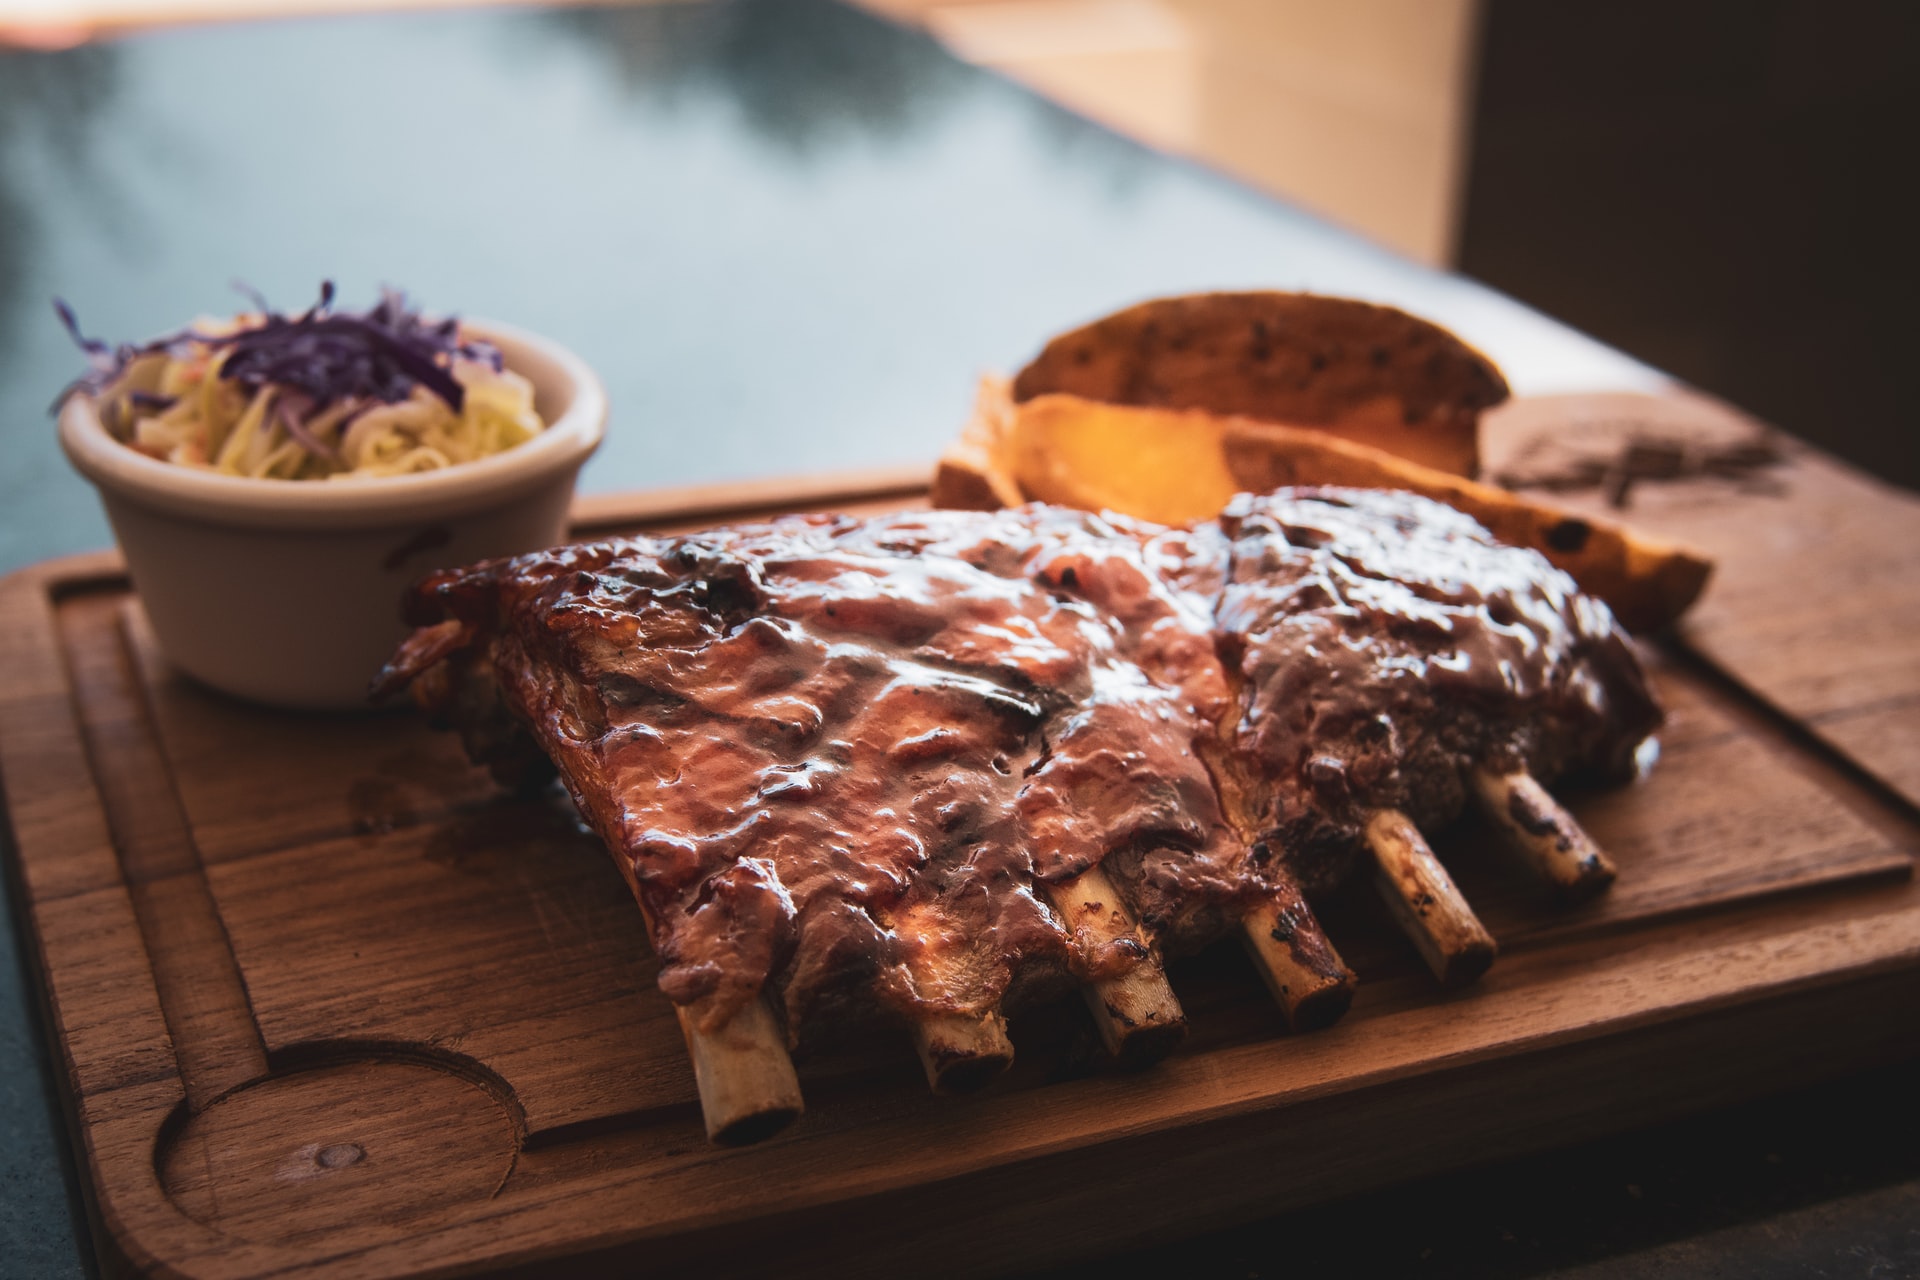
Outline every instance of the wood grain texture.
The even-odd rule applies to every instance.
[[[199,856],[150,721],[123,630],[129,602],[104,596],[70,603],[60,614],[61,637],[75,678],[75,708],[131,901],[145,938],[166,937],[167,945],[147,948],[189,1106],[197,1112],[234,1088],[267,1075],[266,1055],[221,920],[202,874]]]
[[[1536,470],[1542,454],[1608,459],[1633,442],[1679,451],[1767,440],[1782,456],[1782,464],[1740,479],[1699,474],[1635,483],[1617,508],[1599,487],[1554,494],[1556,501],[1697,546],[1716,558],[1715,574],[1702,600],[1681,622],[1678,635],[1692,650],[1920,806],[1920,506],[1920,499],[1767,429],[1710,396],[1609,394],[1536,398],[1512,403],[1485,415],[1483,445],[1489,473]]]
[[[1784,722],[1689,650],[1647,650],[1670,720],[1660,765],[1632,786],[1561,797],[1621,868],[1614,891],[1566,911],[1472,819],[1436,836],[1435,849],[1503,949],[1501,961],[1470,990],[1442,994],[1362,886],[1316,905],[1332,939],[1362,978],[1349,1017],[1329,1030],[1289,1037],[1255,967],[1231,944],[1168,966],[1191,1027],[1187,1045],[1147,1073],[1100,1071],[1094,1024],[1073,999],[1014,1016],[1015,1067],[981,1095],[931,1098],[907,1036],[873,1027],[798,1056],[808,1115],[760,1148],[721,1151],[705,1143],[691,1072],[630,898],[610,862],[562,803],[498,796],[451,742],[403,717],[279,717],[201,691],[168,672],[109,557],[29,569],[0,585],[0,763],[24,903],[104,1256],[140,1272],[226,1277],[399,1275],[566,1267],[569,1274],[781,1272],[805,1275],[912,1265],[926,1275],[1009,1269],[1202,1228],[1478,1159],[1571,1140],[1920,1049],[1920,1026],[1886,1013],[1920,996],[1920,888],[1910,879],[1914,813],[1799,726]],[[725,491],[635,498],[632,520],[688,528],[728,518]],[[795,491],[858,510],[907,505],[896,476]],[[756,515],[782,504],[764,485],[739,496]],[[624,523],[618,500],[596,501],[597,531]]]

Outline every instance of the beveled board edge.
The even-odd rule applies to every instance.
[[[783,1274],[880,1274],[889,1260],[923,1275],[970,1274],[1114,1248],[1155,1233],[1192,1230],[1607,1132],[1920,1052],[1920,1023],[1886,1016],[1920,988],[1920,889],[1910,882],[1751,908],[1687,931],[1650,934],[1630,951],[1602,938],[1510,967],[1468,1020],[1444,999],[1327,1032],[1170,1059],[1154,1071],[946,1103],[828,1134],[794,1131],[759,1148],[689,1154],[672,1169],[609,1157],[587,1172],[533,1186],[418,1235],[316,1263],[299,1274],[332,1277],[551,1265],[591,1255],[611,1274],[629,1274],[643,1259],[648,1274],[752,1274],[778,1257]],[[639,1226],[633,1208],[666,1187],[692,1210]],[[1568,1085],[1558,1094],[1530,1074],[1545,1063]],[[796,1253],[786,1231],[811,1235],[811,1256]],[[1373,1060],[1364,1074],[1340,1067],[1358,1055]],[[1448,1111],[1462,1096],[1481,1099],[1477,1110]],[[1163,1181],[1161,1169],[1185,1163],[1185,1177]],[[918,1253],[902,1242],[932,1240],[940,1250]],[[890,1205],[918,1205],[912,1219],[894,1217]],[[1739,1039],[1721,1042],[1714,1027],[1739,1027]]]
[[[828,509],[840,502],[866,504],[891,499],[909,503],[926,498],[931,482],[931,465],[924,463],[660,490],[578,496],[574,502],[569,525],[575,538],[605,535],[644,524],[733,519],[795,509]]]

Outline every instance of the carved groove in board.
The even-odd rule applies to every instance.
[[[395,1058],[337,1057],[242,1085],[196,1111],[177,1110],[163,1127],[155,1162],[166,1194],[188,1217],[228,1235],[255,1241],[308,1246],[319,1252],[350,1239],[357,1247],[421,1231],[492,1199],[511,1176],[519,1148],[514,1117],[492,1088],[417,1053]]]
[[[351,1061],[377,1061],[415,1064],[464,1081],[490,1096],[510,1122],[516,1147],[525,1146],[528,1130],[525,1113],[510,1082],[490,1066],[476,1058],[444,1046],[407,1041],[347,1038],[322,1041],[294,1043],[271,1051],[269,1058],[274,1074],[286,1075],[332,1066]]]
[[[251,1012],[245,987],[215,904],[202,877],[199,856],[166,763],[159,750],[120,622],[125,601],[108,598],[73,601],[58,614],[73,679],[76,709],[108,823],[147,950],[189,1106],[198,1110],[223,1094],[268,1072],[265,1048]]]
[[[1920,802],[1820,732],[1819,725],[1853,715],[1852,710],[1825,713],[1796,720],[1703,651],[1694,648],[1681,636],[1665,649],[1667,659],[1701,685],[1704,693],[1712,695],[1727,714],[1732,732],[1767,739],[1798,759],[1803,769],[1817,777],[1824,789],[1846,798],[1852,808],[1869,817],[1885,810],[1898,815],[1901,821],[1876,823],[1892,838],[1912,840],[1912,829],[1920,825]],[[1876,712],[1920,702],[1920,693],[1870,709]],[[1920,721],[1920,705],[1914,706],[1913,718]]]
[[[1624,519],[1639,530],[1691,544],[1715,558],[1717,568],[1705,594],[1677,628],[1687,647],[1913,804],[1920,804],[1920,718],[1910,708],[1920,686],[1920,498],[1785,437],[1707,395],[1675,389],[1662,394],[1604,393],[1516,398],[1482,418],[1482,460],[1493,475],[1545,448],[1562,458],[1625,460],[1620,448],[1628,440],[1679,450],[1682,461],[1767,439],[1780,461],[1757,475],[1758,489],[1709,474],[1654,477],[1635,483],[1625,510],[1613,509],[1602,487],[1555,491],[1552,500],[1573,510]]]

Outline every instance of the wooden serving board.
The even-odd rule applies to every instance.
[[[17,874],[101,1254],[113,1270],[221,1277],[407,1275],[536,1270],[564,1261],[566,1273],[972,1273],[1028,1266],[1206,1228],[1397,1180],[1590,1136],[1920,1050],[1920,890],[1910,875],[1920,818],[1897,788],[1916,773],[1911,750],[1849,757],[1850,739],[1798,721],[1745,690],[1775,688],[1737,656],[1746,627],[1782,628],[1773,615],[1741,621],[1745,588],[1701,606],[1712,647],[1665,639],[1645,651],[1671,715],[1658,768],[1636,785],[1569,799],[1622,869],[1612,893],[1574,912],[1555,911],[1465,823],[1441,847],[1505,951],[1472,989],[1442,994],[1365,896],[1322,903],[1326,927],[1364,979],[1352,1015],[1329,1031],[1287,1037],[1250,966],[1228,947],[1171,967],[1195,1033],[1175,1057],[1140,1075],[1101,1071],[1092,1027],[1076,1003],[1029,1011],[1012,1028],[1020,1059],[1007,1079],[971,1099],[931,1098],[905,1038],[875,1032],[800,1059],[808,1114],[790,1131],[755,1148],[717,1149],[704,1142],[693,1082],[635,910],[603,849],[555,802],[501,797],[444,736],[404,714],[333,718],[266,713],[201,690],[167,670],[115,556],[98,555],[30,568],[0,585],[0,774],[17,847]],[[581,505],[577,532],[692,527],[785,508],[892,509],[925,500],[916,477],[872,476],[596,500]],[[1826,630],[1809,610],[1793,665],[1876,663],[1875,689],[1896,700],[1920,695],[1916,632],[1881,637],[1868,655]],[[1799,453],[1784,473],[1803,493],[1721,505],[1721,532],[1802,515],[1833,464]],[[1878,587],[1910,612],[1920,584],[1895,572]]]

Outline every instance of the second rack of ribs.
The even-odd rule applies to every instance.
[[[919,512],[869,519],[810,515],[680,537],[597,542],[431,576],[410,597],[415,632],[386,675],[463,733],[470,752],[510,785],[541,779],[551,760],[584,816],[614,852],[648,915],[666,996],[712,1027],[767,992],[795,1040],[808,1021],[850,1005],[913,1019],[992,1013],[1036,979],[1067,974],[1090,983],[1216,939],[1253,911],[1285,903],[1289,920],[1360,862],[1368,816],[1391,809],[1432,830],[1458,816],[1469,770],[1620,773],[1661,718],[1629,648],[1607,611],[1533,553],[1496,545],[1470,518],[1409,494],[1297,489],[1237,499],[1220,519],[1183,530],[1037,505],[1006,512]],[[1099,866],[1140,925],[1117,936],[1075,928],[1048,890]]]

